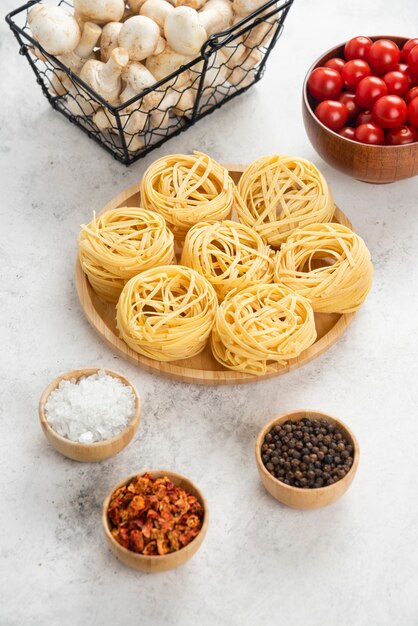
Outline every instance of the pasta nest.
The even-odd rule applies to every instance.
[[[274,365],[297,357],[316,340],[316,330],[313,310],[308,300],[284,286],[276,284],[260,284],[251,286],[238,292],[231,292],[220,305],[216,315],[215,324],[211,337],[212,352],[217,361],[227,368],[255,375],[262,375],[274,370]]]
[[[256,230],[268,244],[277,248],[285,241],[294,229],[313,223],[331,221],[335,208],[331,191],[326,180],[312,162],[296,157],[275,155],[262,157],[251,163],[244,171],[238,183],[236,195],[236,209],[240,221]]]
[[[94,218],[88,225],[82,225],[78,239],[79,257],[82,268],[96,293],[106,300],[116,303],[126,281],[140,272],[159,264],[168,264],[175,261],[173,233],[167,228],[164,218],[155,212],[135,207],[124,207],[108,211]]]
[[[214,322],[217,305],[217,299],[214,289],[206,279],[191,268],[175,265],[166,265],[143,272],[132,278],[124,286],[117,305],[116,319],[119,332],[124,341],[135,351],[152,359],[163,361],[171,361],[191,357],[199,353],[205,347]]]
[[[263,282],[268,283],[273,281],[273,252],[255,231],[245,225],[232,221],[226,220],[213,223],[203,222],[196,225],[189,230],[185,240],[181,259],[181,263],[196,270],[201,274],[212,284],[221,302],[232,289],[239,289],[250,284]]]
[[[373,268],[369,251],[363,239],[347,227],[337,223],[312,224],[296,231],[286,240],[277,256],[275,268],[275,280],[285,285],[309,299],[315,312],[348,313],[356,311],[362,304],[370,290],[372,284]]]
[[[228,217],[233,206],[235,185],[226,168],[222,166],[210,157],[200,152],[196,152],[191,155],[176,154],[163,157],[154,162],[146,171],[141,183],[141,198],[145,207],[155,210],[160,213],[178,236],[184,236],[193,225],[201,221],[212,221],[224,219]]]

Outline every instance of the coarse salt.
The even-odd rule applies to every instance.
[[[63,380],[59,385],[49,396],[45,406],[45,414],[48,423],[58,434],[71,440],[83,443],[91,443],[107,440],[117,435],[125,429],[134,416],[136,404],[136,397],[131,387],[125,384],[118,378],[108,375],[101,370],[94,374],[77,379]]]

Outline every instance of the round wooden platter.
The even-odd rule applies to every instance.
[[[150,359],[135,352],[118,336],[115,318],[115,306],[100,299],[92,289],[77,258],[76,267],[76,286],[81,305],[88,320],[95,330],[109,345],[123,356],[151,372],[158,373],[185,382],[210,385],[243,384],[274,377],[300,367],[324,352],[341,337],[351,322],[355,314],[315,314],[317,337],[316,342],[295,359],[285,364],[277,364],[272,371],[262,376],[256,376],[226,369],[214,359],[209,344],[200,354],[192,358],[170,362],[162,362]],[[104,207],[101,213],[123,206],[140,206],[140,182],[118,194]],[[352,224],[341,210],[336,207],[333,220],[352,228]],[[237,165],[227,165],[232,178],[237,183],[245,167]]]

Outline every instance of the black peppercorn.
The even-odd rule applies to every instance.
[[[353,447],[339,427],[322,420],[311,420],[307,418],[295,422],[289,421],[281,425],[276,425],[266,434],[261,447],[261,455],[262,461],[267,470],[278,480],[288,485],[300,488],[319,488],[333,484],[345,476],[352,466],[353,460]]]

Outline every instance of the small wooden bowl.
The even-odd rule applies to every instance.
[[[202,493],[192,481],[180,474],[171,471],[163,470],[147,470],[130,475],[121,481],[112,488],[106,497],[103,505],[102,514],[102,523],[106,540],[111,550],[118,559],[127,566],[136,570],[152,573],[153,572],[161,572],[176,568],[182,565],[190,559],[197,551],[200,547],[206,535],[209,520],[207,503]],[[164,555],[152,556],[154,555],[144,555],[130,551],[119,544],[113,537],[111,533],[107,512],[111,497],[115,490],[126,484],[133,478],[138,475],[142,475],[148,472],[154,479],[166,476],[174,483],[196,497],[204,509],[204,517],[202,527],[199,533],[189,544],[177,551]]]
[[[324,413],[313,411],[296,411],[279,415],[264,426],[257,437],[256,446],[256,460],[259,473],[263,484],[267,491],[277,500],[290,507],[300,509],[312,509],[324,507],[335,502],[347,491],[352,482],[357,470],[359,459],[359,448],[357,440],[349,428],[341,421]],[[263,464],[261,456],[261,448],[265,436],[275,425],[284,423],[289,420],[298,421],[303,418],[316,419],[323,419],[339,427],[350,442],[354,450],[353,463],[348,473],[339,481],[331,485],[319,488],[304,489],[287,485],[270,474]]]
[[[42,429],[49,443],[58,451],[65,456],[71,459],[82,462],[95,462],[103,460],[118,454],[131,441],[138,429],[140,421],[141,409],[141,401],[138,392],[132,383],[122,375],[111,370],[103,368],[88,368],[71,371],[58,377],[46,388],[41,397],[39,404],[39,417]],[[87,444],[72,441],[58,434],[49,424],[46,419],[45,410],[45,406],[48,398],[52,391],[56,389],[62,380],[79,379],[84,376],[88,376],[96,373],[103,369],[107,375],[118,378],[126,385],[130,386],[136,398],[136,408],[134,416],[127,428],[113,438],[103,441]]]
[[[306,132],[314,148],[327,163],[346,174],[362,181],[370,183],[387,183],[415,176],[418,172],[418,142],[399,146],[370,145],[359,143],[344,137],[324,126],[314,114],[314,100],[307,93],[307,81],[312,71],[319,66],[323,66],[326,61],[336,56],[343,57],[344,44],[340,44],[324,54],[311,66],[304,80],[302,104],[303,118]],[[372,40],[387,38],[393,40],[401,48],[408,38],[392,36],[374,36]]]

